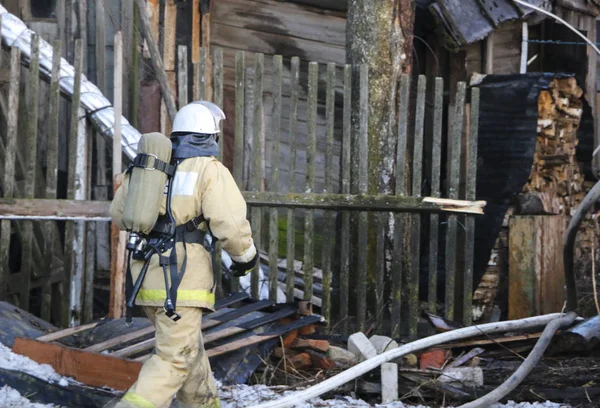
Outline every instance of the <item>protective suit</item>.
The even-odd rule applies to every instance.
[[[192,237],[175,245],[178,268],[186,261],[185,272],[177,289],[177,311],[182,319],[174,321],[166,315],[163,309],[166,296],[165,280],[158,254],[150,258],[147,272],[136,300],[156,327],[156,346],[154,355],[144,363],[137,381],[115,407],[161,408],[169,407],[175,394],[179,407],[195,407],[218,408],[220,403],[210,367],[202,342],[201,323],[203,310],[214,311],[214,279],[211,256],[195,233],[207,229],[219,240],[234,262],[235,275],[247,274],[257,262],[258,254],[253,241],[250,225],[246,218],[246,203],[229,171],[213,156],[219,152],[215,137],[219,129],[219,115],[224,116],[218,107],[206,102],[195,102],[181,109],[173,123],[173,159],[177,164],[175,175],[171,180],[171,212],[178,227],[202,216],[205,221],[187,234]],[[115,195],[110,211],[114,221],[119,228],[124,229],[122,219],[130,177],[125,176],[123,183]],[[131,260],[131,271],[134,281],[139,274],[144,262]],[[159,211],[162,216],[168,211],[166,195]],[[170,250],[161,255],[168,257]]]

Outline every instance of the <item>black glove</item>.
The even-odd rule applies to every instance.
[[[230,270],[235,277],[242,277],[246,275],[251,272],[251,270],[255,267],[257,263],[259,258],[259,253],[256,249],[256,254],[253,259],[247,262],[243,263],[232,261],[232,266],[231,264]]]

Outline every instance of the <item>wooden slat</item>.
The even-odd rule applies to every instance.
[[[409,338],[416,339],[417,335],[419,316],[419,287],[420,265],[421,216],[422,215],[413,213],[411,227],[411,259],[408,280],[409,306],[408,310],[409,314]],[[412,196],[417,197],[422,197],[423,144],[425,110],[426,88],[426,78],[423,74],[418,77],[417,94],[417,99],[415,119],[415,130],[413,142],[412,191]]]
[[[275,98],[273,106],[272,119],[272,132],[273,146],[271,162],[272,170],[272,176],[270,190],[278,193],[279,181],[279,165],[280,147],[281,125],[281,103],[283,63],[283,57],[278,55],[273,57],[273,63],[275,67],[275,72],[274,87],[272,91]],[[270,234],[269,249],[270,283],[269,298],[277,302],[278,284],[278,251],[279,243],[278,236],[279,232],[278,228],[279,214],[277,208],[270,208],[270,219],[269,236]]]
[[[196,84],[196,100],[207,100],[211,99],[207,96],[207,79],[206,75],[207,63],[207,52],[205,48],[201,48],[199,52],[199,63],[195,66]]]
[[[305,189],[306,193],[314,193],[315,184],[316,135],[317,100],[318,92],[318,63],[312,61],[309,65],[308,96],[308,129],[306,153],[306,165],[307,171]],[[305,285],[304,296],[304,300],[311,300],[313,293],[312,285],[313,281],[314,251],[313,245],[314,225],[314,213],[311,209],[305,212],[304,237],[304,281]]]
[[[50,342],[65,338],[70,336],[93,328],[97,326],[100,322],[96,322],[74,327],[65,329],[53,332],[36,338],[37,341],[44,342]]]
[[[264,179],[263,155],[264,151],[264,123],[263,100],[263,83],[264,61],[264,55],[258,54],[255,66],[255,79],[254,84],[255,88],[254,109],[253,152],[254,159],[253,164],[252,187],[254,191],[262,191]],[[262,211],[258,208],[253,208],[251,217],[252,223],[253,237],[257,248],[261,249],[262,221]],[[253,298],[258,299],[259,295],[259,272],[260,264],[258,263],[252,272],[251,291]]]
[[[435,83],[434,110],[431,161],[431,195],[434,197],[440,197],[441,146],[442,140],[443,118],[443,97],[444,83],[442,78],[436,78]],[[438,267],[439,223],[439,214],[433,212],[430,216],[429,255],[428,265],[429,273],[428,298],[428,310],[432,313],[437,313],[437,285],[438,277],[437,273]]]
[[[25,171],[25,177],[24,198],[34,199],[35,195],[35,187],[36,171],[38,163],[37,156],[38,123],[39,113],[39,38],[37,35],[32,35],[31,58],[28,81],[27,108],[23,113],[27,116],[21,118],[20,122],[25,123],[26,134]],[[34,229],[33,221],[27,220],[22,223],[23,230],[21,243],[22,247],[21,269],[21,273],[23,277],[19,303],[20,308],[27,311],[29,310],[29,306],[31,279],[34,277],[40,277],[39,268],[35,268],[39,272],[34,272],[32,248]]]
[[[368,194],[368,170],[369,104],[369,70],[367,64],[361,64],[360,69],[359,122],[358,147],[358,190],[359,194]],[[360,212],[358,216],[357,259],[357,317],[358,327],[360,331],[365,331],[367,302],[367,296],[368,238],[367,234],[368,226],[368,214],[365,212]]]
[[[477,161],[479,114],[480,100],[480,92],[478,88],[473,88],[471,92],[470,117],[466,172],[466,199],[475,199],[476,195],[476,183]],[[471,325],[472,321],[473,272],[475,239],[475,218],[467,215],[465,223],[465,268],[463,294],[464,292],[463,309],[463,324],[467,326]]]
[[[84,348],[83,351],[99,353],[121,344],[134,340],[140,337],[154,333],[156,331],[154,326],[149,326],[141,330],[128,333],[115,337],[103,342]]]
[[[457,88],[453,126],[451,134],[449,138],[449,162],[450,164],[448,182],[448,197],[451,199],[457,199],[460,179],[460,169],[461,147],[462,134],[464,117],[464,108],[466,93],[466,84],[463,82],[459,82]],[[457,252],[457,234],[458,220],[456,215],[450,214],[448,218],[446,241],[446,285],[445,308],[445,318],[453,321],[455,312],[455,282],[457,266],[456,264]]]
[[[3,198],[12,198],[15,191],[15,167],[16,145],[18,130],[18,121],[20,78],[20,50],[17,48],[11,48],[10,71],[10,79],[8,105],[7,134],[5,148],[3,192]],[[8,220],[2,220],[0,227],[0,293],[3,299],[6,299],[8,282],[10,278],[9,260],[10,248],[11,222]]]
[[[394,251],[392,271],[392,309],[391,313],[392,321],[392,338],[400,337],[401,308],[402,300],[402,285],[404,264],[403,253],[403,239],[405,224],[405,216],[398,213],[395,217],[394,241],[393,245]],[[406,196],[405,179],[406,148],[407,144],[408,118],[410,79],[408,75],[404,74],[401,77],[400,88],[398,127],[397,158],[396,180],[396,196],[402,197]]]
[[[137,379],[142,365],[137,362],[129,361],[106,355],[91,353],[69,347],[23,338],[16,338],[12,352],[23,355],[41,364],[49,364],[61,375],[66,376],[93,387],[107,387],[117,390],[127,390]]]
[[[296,180],[297,130],[298,108],[299,79],[300,63],[299,57],[292,57],[291,62],[291,79],[290,83],[291,93],[291,108],[289,124],[289,137],[290,155],[288,192],[296,192]],[[295,213],[294,209],[288,209],[287,214],[287,229],[286,234],[287,246],[286,250],[287,258],[286,297],[287,301],[290,302],[294,300],[294,271],[295,249]]]
[[[334,192],[333,183],[334,137],[335,117],[335,94],[336,68],[334,63],[328,63],[327,68],[326,111],[327,129],[327,141],[325,153],[325,182],[324,189],[326,193],[330,193]],[[327,326],[330,327],[331,309],[332,254],[335,247],[335,235],[331,234],[329,238],[324,241],[322,255],[323,283],[323,289],[322,300],[323,304],[322,313],[327,322]],[[329,211],[325,213],[325,227],[326,231],[335,231],[335,214]]]
[[[178,103],[179,109],[188,104],[188,66],[187,51],[187,47],[183,45],[178,45],[178,69],[177,73],[178,83]]]
[[[124,284],[125,282],[123,270],[124,265],[126,233],[119,230],[115,223],[111,224],[111,268],[109,310],[109,317],[114,318],[122,318],[125,304]],[[122,42],[121,33],[115,34],[114,76],[115,80],[114,85],[114,99],[115,125],[112,148],[113,152],[112,174],[113,178],[113,191],[115,194],[121,183],[120,176],[122,170],[121,137],[122,91],[121,72],[123,68],[122,47]]]
[[[214,51],[213,67],[214,89],[214,103],[223,109],[223,91],[223,50],[220,48],[215,48]],[[224,149],[223,144],[223,136],[219,140],[219,160],[223,160]]]
[[[176,38],[177,8],[175,0],[165,0],[164,17],[164,24],[163,22],[164,32],[163,57],[165,71],[169,71],[174,72],[176,68]]]
[[[352,111],[352,66],[347,64],[344,69],[344,99],[343,122],[342,159],[341,169],[342,173],[341,188],[341,194],[350,194],[351,160],[351,141],[352,125],[351,121]],[[341,260],[340,265],[340,311],[339,315],[342,321],[341,326],[342,333],[347,334],[348,332],[349,292],[350,254],[350,214],[347,212],[342,212],[342,227],[340,237],[340,256]]]
[[[191,46],[192,50],[191,59],[192,63],[194,64],[199,62],[199,54],[201,43],[201,21],[200,4],[200,0],[192,0],[192,33]]]
[[[46,151],[47,168],[46,175],[46,188],[45,197],[48,199],[56,199],[57,193],[58,157],[60,87],[59,86],[60,61],[62,50],[62,45],[60,41],[55,41],[53,48],[53,60],[49,99],[49,110],[48,135]],[[44,224],[44,234],[46,238],[44,241],[44,258],[48,267],[48,274],[42,287],[42,295],[41,318],[50,322],[54,302],[52,298],[52,288],[49,277],[54,265],[54,250],[55,234],[56,228],[53,221],[49,221]],[[59,292],[64,294],[64,282],[59,285]]]

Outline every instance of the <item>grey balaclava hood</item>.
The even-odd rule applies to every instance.
[[[180,160],[195,157],[202,157],[219,156],[219,148],[218,141],[211,134],[185,133],[181,133],[175,133],[171,135],[171,139],[173,148],[172,160]]]

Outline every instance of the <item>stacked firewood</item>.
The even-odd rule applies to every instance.
[[[553,80],[548,88],[541,91],[538,101],[538,120],[536,149],[530,176],[519,197],[518,204],[508,210],[488,267],[481,283],[474,294],[474,319],[488,320],[497,297],[500,281],[508,276],[508,220],[512,214],[533,215],[564,215],[571,216],[584,198],[587,192],[593,187],[593,183],[585,181],[581,166],[577,159],[578,132],[583,112],[583,91],[574,77]],[[581,226],[576,243],[576,258],[589,256],[592,240],[598,240],[600,234],[589,216]]]

